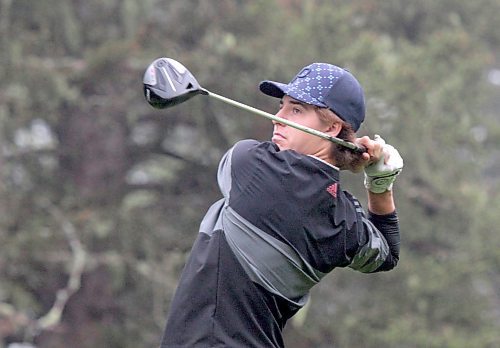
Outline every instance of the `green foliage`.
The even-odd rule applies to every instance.
[[[461,1],[360,0],[356,1],[239,1],[131,0],[51,1],[4,0],[0,4],[0,260],[0,348],[11,341],[30,341],[41,347],[65,347],[70,340],[77,347],[120,347],[157,346],[170,299],[204,212],[219,195],[215,180],[217,161],[232,143],[242,138],[268,139],[270,123],[201,97],[169,110],[156,111],[143,101],[141,81],[145,67],[156,57],[169,56],[184,63],[208,89],[274,113],[278,102],[257,92],[257,84],[264,79],[288,81],[299,68],[313,61],[331,62],[349,68],[361,81],[367,97],[368,116],[360,134],[380,134],[400,150],[406,166],[396,185],[397,205],[403,233],[399,268],[386,274],[366,275],[338,269],[313,291],[310,306],[286,327],[287,347],[498,347],[500,258],[498,227],[499,183],[495,158],[499,158],[498,89],[484,78],[497,63],[500,32],[495,28],[500,7],[499,0]],[[78,291],[70,296],[58,327],[38,331],[33,328],[54,304],[57,291],[67,287],[78,241],[88,255]],[[344,182],[360,199],[364,196],[359,175],[342,174]]]

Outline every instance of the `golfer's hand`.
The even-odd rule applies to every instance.
[[[365,137],[355,139],[354,143],[361,147],[365,148],[366,152],[359,154],[357,152],[355,157],[349,165],[341,168],[343,170],[348,170],[354,173],[358,173],[364,170],[364,168],[374,162],[378,161],[381,156],[382,152],[382,146],[380,142],[375,139],[371,139],[367,136],[363,136]]]
[[[363,158],[366,162],[365,170],[365,179],[364,183],[366,188],[371,192],[376,193],[382,193],[391,190],[394,182],[397,176],[401,171],[403,167],[403,160],[398,151],[392,146],[386,143],[379,135],[375,135],[374,140],[363,140],[364,137],[360,139],[361,143],[368,150],[363,154]]]
[[[361,155],[362,159],[362,164],[363,168],[371,164],[377,162],[381,158],[382,154],[382,147],[386,142],[377,135],[375,135],[374,139],[371,139],[367,136],[365,136],[356,140],[356,144],[357,144],[365,148],[367,150]]]

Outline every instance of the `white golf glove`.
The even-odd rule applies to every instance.
[[[364,184],[369,191],[375,193],[381,193],[392,190],[392,187],[397,175],[400,173],[403,167],[403,160],[398,151],[392,146],[386,143],[379,135],[375,135],[374,140],[382,145],[382,155],[378,161],[367,166],[364,170],[365,175]]]

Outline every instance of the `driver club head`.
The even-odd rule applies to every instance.
[[[162,109],[174,106],[183,102],[199,94],[209,94],[206,90],[201,87],[195,78],[182,64],[175,60],[170,58],[158,58],[149,65],[145,72],[143,79],[144,95],[149,104],[158,109]]]

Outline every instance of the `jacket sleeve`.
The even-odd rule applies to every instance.
[[[400,234],[399,223],[397,213],[396,211],[392,213],[385,215],[378,215],[369,213],[369,220],[377,230],[379,230],[385,239],[389,248],[389,253],[386,258],[383,264],[374,271],[378,272],[383,271],[387,271],[393,269],[397,264],[399,260],[400,244]]]
[[[397,265],[399,258],[400,238],[398,217],[396,212],[385,215],[377,215],[369,213],[367,218],[359,203],[355,200],[356,209],[361,222],[358,232],[358,239],[359,247],[349,267],[355,270],[365,273],[371,273],[391,270]]]

